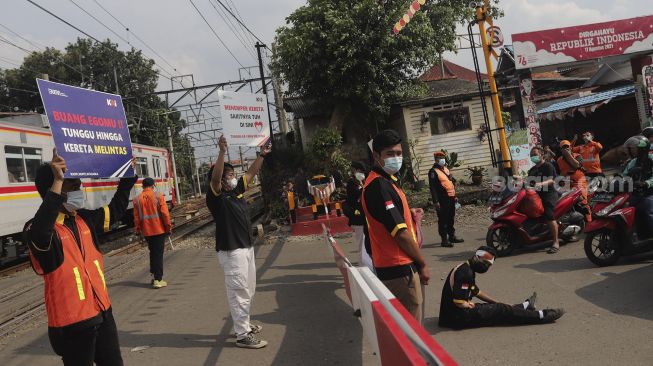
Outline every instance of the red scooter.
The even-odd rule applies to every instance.
[[[584,244],[585,253],[589,260],[599,266],[607,266],[615,264],[622,255],[633,255],[653,250],[653,238],[639,238],[636,225],[634,224],[636,215],[635,210],[630,204],[633,193],[628,192],[618,193],[601,192],[594,197],[593,220],[585,229],[586,236]]]
[[[525,188],[511,194],[505,192],[492,195],[489,201],[491,205],[491,217],[494,222],[488,229],[486,240],[487,245],[495,248],[500,256],[509,256],[516,247],[531,247],[540,245],[552,239],[549,227],[544,217],[531,218],[518,210],[520,203],[527,195]],[[559,231],[559,239],[564,242],[570,241],[575,235],[581,232],[585,224],[585,210],[581,204],[582,198],[582,193],[580,189],[575,188],[564,193],[558,201],[554,210],[554,218],[558,221]]]

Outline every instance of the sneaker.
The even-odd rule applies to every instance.
[[[263,327],[261,325],[257,325],[253,324],[250,323],[250,333],[254,334],[258,334],[261,333]],[[232,337],[237,338],[237,335],[234,333],[232,333]]]
[[[544,316],[542,320],[543,323],[550,323],[554,322],[565,314],[565,310],[560,308],[556,309],[546,309],[542,312],[544,312]]]
[[[536,305],[537,294],[535,291],[530,297],[525,300],[529,303],[527,307],[527,310],[536,310]]]
[[[157,289],[168,286],[167,285],[167,282],[163,280],[154,280],[152,286],[155,289]]]
[[[443,240],[441,244],[442,247],[451,248],[454,246],[452,243],[447,240]]]
[[[250,331],[244,338],[236,340],[236,347],[255,349],[263,348],[267,345],[267,341],[260,339],[254,334]]]

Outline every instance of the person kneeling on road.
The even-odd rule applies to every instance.
[[[564,309],[553,309],[535,310],[536,292],[522,303],[515,305],[500,303],[478,288],[475,281],[475,274],[487,272],[497,256],[496,249],[486,246],[481,246],[469,260],[453,268],[444,283],[441,300],[439,320],[439,326],[457,329],[504,325],[534,324],[552,323],[564,314]],[[478,298],[485,303],[472,303],[473,296]]]

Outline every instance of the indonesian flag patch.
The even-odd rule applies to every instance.
[[[469,285],[464,283],[461,285],[461,287],[463,290],[467,290],[469,289]]]
[[[395,208],[395,207],[392,201],[386,201],[385,204],[385,209],[388,210]]]

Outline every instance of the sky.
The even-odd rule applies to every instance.
[[[197,85],[238,79],[238,68],[255,66],[254,48],[250,41],[247,48],[241,44],[219,16],[210,3],[221,9],[214,0],[192,0],[238,59],[240,64],[227,52],[192,6],[190,0],[116,0],[108,1],[96,0],[134,33],[160,54],[181,74],[193,74]],[[494,22],[501,27],[508,43],[510,34],[515,33],[653,14],[653,2],[646,0],[501,0],[500,5],[505,12],[505,17]],[[0,14],[0,23],[27,38],[42,44],[61,48],[81,34],[24,0],[3,0],[3,10]],[[174,72],[168,64],[157,57],[101,9],[94,0],[33,0],[99,39],[111,37],[114,41],[117,37],[75,6],[73,1],[84,8],[152,58],[169,72]],[[274,38],[274,30],[284,24],[286,16],[301,5],[305,4],[305,0],[222,0],[226,5],[235,6],[249,28],[263,41],[269,45]],[[0,67],[14,67],[10,62],[20,62],[26,53],[0,42]],[[467,50],[461,50],[458,54],[448,53],[445,57],[464,66],[472,67],[471,53]],[[28,48],[32,47],[0,26],[0,35]],[[130,48],[125,42],[117,40],[123,50]],[[170,82],[163,79],[160,87],[165,88]],[[460,26],[460,33],[465,33],[466,28]]]
[[[32,0],[98,39],[110,38],[126,51],[131,47],[74,5],[79,5],[137,48],[141,49],[168,72],[181,75],[192,74],[196,85],[208,84],[239,79],[239,67],[256,67],[254,40],[239,33],[245,45],[240,42],[213,6],[222,9],[215,0]],[[507,44],[511,43],[510,34],[598,22],[653,14],[653,0],[501,0],[500,5],[506,15],[494,23],[502,29]],[[0,15],[0,36],[30,50],[33,46],[9,32],[4,26],[35,43],[62,49],[68,43],[83,35],[52,17],[25,0],[3,0]],[[285,24],[285,18],[296,9],[305,4],[307,0],[220,0],[226,5],[237,11],[251,31],[268,45],[273,41],[276,29]],[[20,64],[25,52],[0,41],[0,68],[13,68]],[[470,50],[462,50],[457,53],[446,53],[444,58],[469,68],[474,68]],[[192,5],[196,6],[233,54],[229,54]],[[98,2],[128,28],[129,32],[100,8]],[[170,89],[170,81],[162,78],[159,84],[159,90]],[[142,39],[166,61],[158,57],[135,37]],[[258,69],[248,69],[253,77],[257,77]],[[460,25],[460,34],[466,33],[466,27]],[[411,0],[406,0],[407,7]]]

